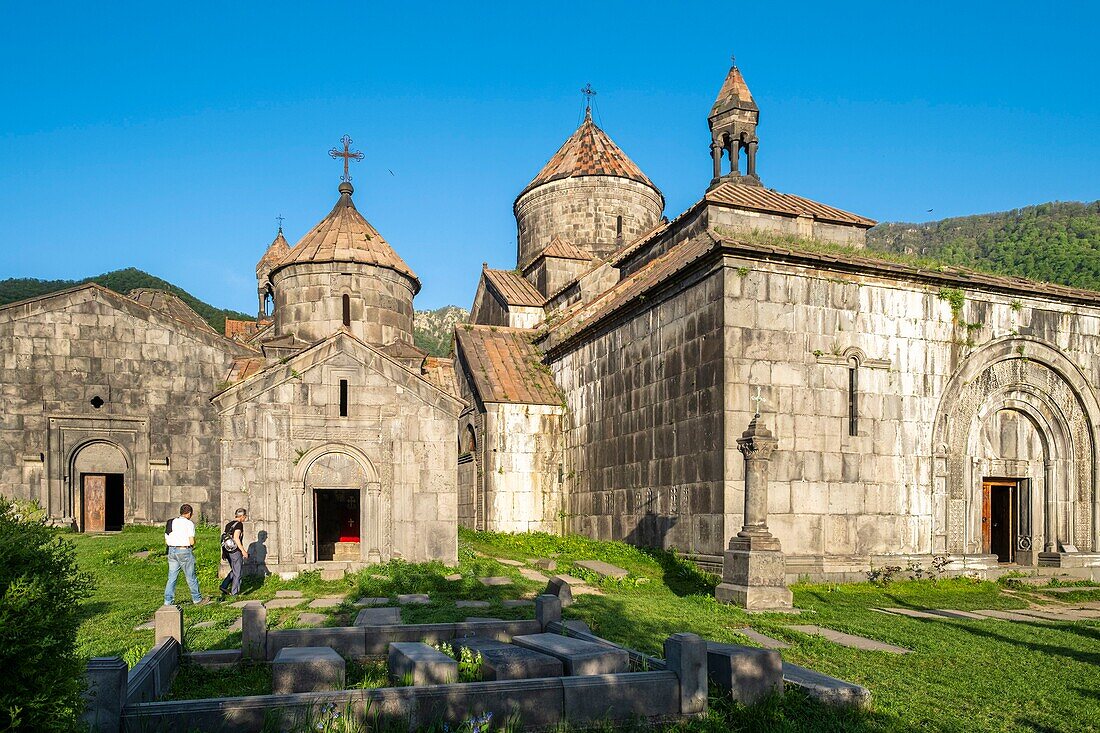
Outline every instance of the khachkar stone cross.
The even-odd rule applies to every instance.
[[[737,445],[745,460],[744,521],[741,531],[731,539],[723,558],[723,579],[715,591],[716,600],[737,605],[750,610],[787,609],[792,608],[792,594],[786,586],[785,560],[779,540],[770,533],[767,524],[768,490],[771,455],[778,445],[778,440],[767,428],[759,412],[760,398],[759,389],[756,396],[757,409],[747,429],[737,441]]]
[[[329,151],[329,155],[334,159],[339,158],[343,158],[343,174],[340,180],[350,183],[351,179],[349,172],[349,161],[353,160],[358,161],[362,160],[366,156],[360,151],[350,151],[350,146],[353,141],[348,135],[344,135],[341,139],[343,149],[342,153],[339,148],[334,148]]]

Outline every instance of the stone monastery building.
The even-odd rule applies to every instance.
[[[980,571],[1002,564],[1100,567],[1100,505],[1097,494],[1100,358],[1100,296],[1093,292],[952,268],[922,269],[862,253],[870,219],[762,185],[757,164],[759,110],[738,68],[732,67],[709,114],[711,159],[698,202],[669,221],[658,186],[593,122],[590,113],[512,204],[519,234],[515,270],[482,269],[469,323],[457,327],[454,360],[430,358],[412,344],[413,299],[421,283],[399,255],[356,209],[350,182],[341,183],[335,209],[291,248],[280,232],[257,265],[259,321],[229,323],[223,338],[172,295],[147,290],[120,296],[92,284],[0,308],[1,383],[7,407],[0,422],[0,491],[40,501],[54,520],[88,532],[117,529],[125,522],[164,522],[187,500],[210,522],[249,506],[267,572],[350,566],[395,558],[456,560],[457,524],[488,530],[570,532],[677,550],[713,568],[744,521],[744,460],[736,442],[758,411],[775,435],[767,523],[787,554],[787,575],[853,579],[871,566],[947,554],[955,567]]]

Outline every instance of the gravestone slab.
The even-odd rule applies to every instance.
[[[564,574],[559,574],[552,576],[551,580],[559,579],[573,586],[585,585],[587,583],[584,579]]]
[[[132,553],[131,556],[136,559],[147,559],[149,556],[151,551],[147,550]]]
[[[988,618],[972,612],[948,609],[937,609],[931,612],[942,617],[967,620],[988,620]]]
[[[316,626],[321,625],[328,620],[328,616],[326,614],[308,613],[300,613],[297,620],[299,624],[309,626]]]
[[[397,596],[398,602],[403,605],[412,604],[430,604],[430,599],[428,594],[401,594]]]
[[[593,633],[588,624],[584,620],[574,620],[568,620],[563,622],[563,625],[572,632],[576,632],[589,634]]]
[[[275,598],[299,598],[303,597],[303,592],[296,590],[280,590],[275,593]]]
[[[354,626],[373,626],[396,625],[401,624],[400,609],[395,607],[383,607],[379,608],[365,608],[360,611],[355,619]]]
[[[243,630],[243,617],[238,617],[228,628],[228,632],[237,632]]]
[[[384,605],[389,602],[389,598],[377,597],[360,597],[353,605],[360,607],[369,606],[377,606]]]
[[[448,581],[453,582],[461,581],[463,577],[460,573],[455,573],[444,576],[444,580]]]
[[[371,574],[369,577],[372,579],[380,581],[389,581],[390,577],[385,575],[377,574]]]
[[[332,608],[341,605],[345,600],[341,597],[323,597],[312,600],[308,605],[309,608]]]
[[[346,571],[342,568],[335,569],[333,568],[325,568],[321,570],[321,576],[322,580],[334,581],[342,579],[345,575]]]
[[[455,682],[458,678],[458,664],[455,659],[432,647],[420,642],[392,642],[389,646],[387,665],[390,678],[402,684],[423,685],[445,684]]]
[[[285,597],[283,598],[278,598],[267,601],[264,604],[266,608],[270,609],[293,608],[305,603],[306,599],[302,598],[297,598]]]
[[[910,654],[911,650],[864,637],[848,634],[831,629],[812,625],[793,625],[789,628],[811,635],[816,635],[838,644],[852,648],[870,651],[882,651],[897,654]]]
[[[514,567],[519,567],[523,565],[523,563],[515,560],[503,558],[494,558],[502,564]]]
[[[238,601],[228,604],[231,608],[243,609],[247,603],[253,602],[248,600],[244,600]]]
[[[503,619],[492,617],[481,617],[469,616],[464,619],[465,623],[497,622],[503,622]]]
[[[551,633],[521,635],[513,637],[513,644],[556,657],[562,661],[566,674],[578,676],[583,675],[613,674],[628,671],[628,655],[625,650]]]
[[[493,586],[505,586],[513,584],[511,578],[503,576],[494,576],[490,577],[481,577],[477,580],[483,585],[492,587]]]
[[[534,605],[534,601],[527,599],[514,599],[510,600],[504,600],[500,602],[502,606],[511,608],[520,607],[528,607]]]
[[[540,558],[530,561],[530,564],[543,570],[550,571],[556,570],[557,564],[555,559]]]
[[[893,615],[898,615],[918,619],[942,620],[943,617],[929,611],[925,611],[905,608],[899,608],[885,607],[887,608],[873,609]]]
[[[150,620],[139,625],[134,627],[134,631],[141,630],[151,630],[155,628],[155,619],[150,619]]]
[[[192,628],[197,629],[203,629],[210,628],[216,626],[218,622],[214,620],[209,620],[194,624]]]
[[[974,613],[986,617],[1001,620],[1020,622],[1036,622],[1041,620],[1034,617],[1011,611],[991,610],[975,610]]]
[[[629,574],[627,570],[610,564],[603,561],[593,560],[576,561],[574,565],[588,570],[595,573],[602,578],[612,578],[619,579],[626,578]]]
[[[560,600],[563,607],[567,607],[573,603],[572,585],[561,576],[554,576],[549,580],[546,588],[544,594],[557,596]]]
[[[469,637],[455,640],[455,645],[482,654],[481,669],[482,679],[486,681],[516,679],[526,679],[562,676],[563,666],[561,659],[520,646],[480,637]]]
[[[870,706],[871,694],[867,688],[796,665],[783,662],[783,678],[785,683],[800,688],[810,696],[828,705],[864,708]]]
[[[455,606],[461,608],[485,608],[492,605],[491,602],[478,600],[459,600],[455,602]]]
[[[707,642],[707,652],[709,676],[719,688],[730,694],[736,700],[747,705],[751,705],[770,694],[783,692],[783,663],[778,651],[737,645]]]
[[[274,694],[284,694],[336,690],[344,689],[346,661],[330,647],[285,647],[277,653],[271,665],[272,673],[272,690]]]
[[[765,648],[777,650],[786,649],[790,647],[789,643],[767,636],[748,627],[742,627],[735,630]]]
[[[537,571],[526,568],[521,568],[517,571],[525,578],[537,582],[548,582],[549,578],[545,575]]]

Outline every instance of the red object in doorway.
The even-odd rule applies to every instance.
[[[341,529],[340,542],[360,542],[358,521],[353,517],[349,517]]]

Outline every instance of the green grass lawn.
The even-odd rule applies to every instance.
[[[343,594],[348,602],[330,611],[329,625],[347,625],[355,616],[351,602],[359,597],[428,592],[430,605],[402,607],[404,622],[455,621],[470,615],[509,618],[533,617],[533,608],[503,608],[500,600],[534,596],[544,585],[524,579],[515,568],[493,559],[556,558],[559,572],[584,575],[571,561],[598,558],[630,570],[626,580],[594,582],[601,595],[578,595],[565,617],[583,619],[601,636],[659,656],[665,636],[687,630],[711,640],[750,643],[736,629],[748,626],[793,645],[782,653],[785,659],[871,688],[874,710],[867,714],[835,713],[792,694],[749,709],[718,701],[708,718],[677,727],[690,730],[865,731],[1100,731],[1100,622],[1032,623],[996,621],[921,620],[883,614],[874,607],[955,608],[1022,608],[1030,602],[1051,603],[1098,600],[1095,590],[1058,594],[1042,589],[963,580],[893,582],[890,586],[801,584],[792,589],[801,615],[753,615],[717,603],[712,596],[714,579],[668,553],[647,551],[621,544],[545,535],[502,535],[461,531],[458,567],[392,562],[337,581],[322,581],[317,573],[304,574],[291,581],[250,579],[241,590],[244,598],[266,600],[282,589],[298,589],[308,597]],[[166,571],[162,529],[133,527],[112,536],[71,535],[81,567],[97,578],[79,635],[80,651],[88,656],[119,655],[133,665],[152,644],[154,632],[132,628],[149,619],[161,603]],[[240,633],[228,631],[240,611],[218,604],[196,607],[184,604],[188,648],[195,650],[240,646]],[[227,678],[235,681],[234,693],[255,694],[270,690],[270,675],[262,667],[231,676],[187,667],[172,693],[178,699],[227,693]],[[825,626],[910,648],[915,653],[898,656],[850,649],[787,629],[793,623]],[[217,529],[199,528],[197,555],[203,594],[217,594]],[[348,667],[351,687],[384,684],[378,667],[367,664]],[[269,611],[270,625],[292,627],[304,607]],[[510,576],[512,586],[486,588],[475,579],[491,575]],[[490,608],[456,608],[457,599],[490,600]],[[181,578],[176,599],[189,599]],[[460,582],[443,579],[453,571],[463,574]],[[215,621],[213,628],[193,629],[202,621]],[[132,556],[142,550],[152,550],[147,559]]]

